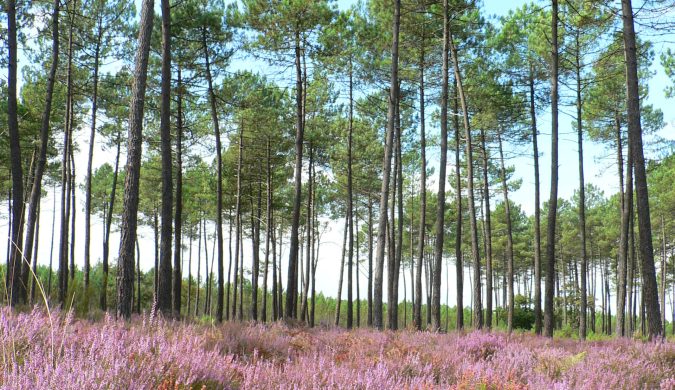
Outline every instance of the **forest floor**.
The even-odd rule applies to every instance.
[[[167,321],[146,315],[134,318],[131,322],[117,321],[109,317],[99,321],[73,319],[70,315],[47,314],[39,310],[17,314],[4,307],[0,312],[0,333],[2,348],[0,387],[30,389],[139,389],[150,388],[173,389],[521,389],[675,389],[675,342],[644,342],[624,339],[584,342],[567,339],[548,339],[532,335],[478,332],[442,334],[424,332],[324,329],[290,328],[281,324],[262,325],[227,323],[218,326]]]

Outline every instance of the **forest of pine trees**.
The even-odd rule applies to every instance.
[[[675,12],[671,1],[655,0],[518,2],[500,16],[494,16],[494,1],[442,0],[239,0],[126,1],[114,0],[5,1],[0,24],[0,187],[2,248],[6,248],[2,300],[15,308],[48,304],[89,316],[107,312],[127,320],[135,313],[154,310],[169,318],[301,323],[314,325],[443,331],[466,328],[528,329],[552,338],[555,331],[585,339],[591,333],[656,337],[675,330],[675,167],[672,118],[658,108],[675,95],[675,46]],[[657,91],[647,88],[657,73],[668,79]],[[337,280],[337,291],[327,291],[322,281]]]

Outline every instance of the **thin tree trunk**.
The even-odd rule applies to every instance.
[[[202,42],[204,53],[207,80],[212,120],[214,128],[216,143],[217,180],[216,189],[217,194],[216,207],[216,239],[218,251],[218,290],[216,320],[221,323],[223,317],[224,274],[223,255],[223,243],[222,220],[223,199],[222,172],[222,152],[220,128],[217,110],[216,101],[211,72],[211,67],[207,42],[207,27],[202,27]]]
[[[178,65],[177,74],[177,83],[176,142],[176,183],[174,227],[174,253],[173,276],[173,312],[175,318],[180,318],[181,306],[182,274],[182,266],[181,256],[182,252],[183,212],[183,193],[182,178],[183,180],[182,153],[183,121],[183,89],[181,67]],[[188,278],[190,281],[191,269],[188,265]],[[189,300],[190,289],[188,286],[188,302]],[[189,313],[189,305],[186,313]]]
[[[266,214],[265,250],[265,255],[263,275],[263,296],[261,314],[261,322],[267,322],[267,298],[268,276],[270,248],[270,238],[273,227],[272,226],[272,186],[270,152],[271,149],[269,135],[266,141]],[[273,304],[273,316],[276,320],[276,304]],[[275,280],[273,278],[273,290],[272,295],[274,298],[274,289],[276,286]],[[273,269],[273,277],[277,276],[275,270]],[[273,260],[273,266],[274,268],[274,258]]]
[[[395,240],[396,227],[397,183],[399,180],[399,174],[398,167],[399,163],[398,142],[399,137],[398,104],[395,113],[395,123],[394,148],[393,177],[391,183],[391,195],[390,216],[388,221],[387,230],[388,251],[387,256],[387,323],[389,330],[396,330],[397,321],[396,317],[397,311],[397,302],[395,296],[395,281],[399,275],[396,272],[396,256],[398,244]]]
[[[154,303],[156,306],[159,283],[159,222],[158,211],[155,204],[153,216],[153,226],[154,240],[153,244],[154,254]]]
[[[620,242],[617,269],[617,313],[616,334],[621,337],[626,336],[625,321],[626,291],[626,278],[629,249],[629,237],[630,219],[632,214],[633,202],[632,156],[629,145],[627,168],[626,169],[626,186],[624,190],[623,175],[623,146],[619,116],[616,114],[616,125],[617,163],[619,171],[621,206],[621,223]],[[628,307],[630,312],[632,297],[629,297],[629,303]],[[632,275],[631,273],[630,290],[632,296]]]
[[[359,257],[360,253],[359,238],[358,230],[359,232],[359,225],[358,214],[354,217],[356,235],[355,238],[355,242],[356,252],[355,250],[356,266],[355,270],[356,276],[356,326],[360,327],[361,312],[360,289],[360,282],[359,284],[360,274],[359,270],[360,268],[360,262]]]
[[[462,207],[461,190],[460,141],[460,135],[459,120],[457,115],[458,111],[458,103],[457,88],[454,88],[453,105],[453,121],[455,129],[455,182],[456,224],[455,244],[456,276],[457,280],[456,287],[456,329],[460,330],[464,328],[463,303],[463,277],[462,250],[461,246],[462,240]]]
[[[228,255],[229,253],[228,269],[227,284],[225,302],[225,319],[230,321],[230,299],[231,301],[230,291],[232,283],[231,281],[232,271],[232,262],[233,258],[232,253],[232,233],[233,221],[232,210],[231,206],[228,210],[228,223],[229,227],[228,240]],[[235,277],[236,279],[236,272]]]
[[[236,194],[235,217],[236,230],[235,233],[235,247],[234,270],[233,302],[232,307],[232,312],[231,316],[233,320],[236,317],[237,309],[237,293],[238,287],[237,285],[240,253],[239,249],[242,226],[241,215],[241,176],[243,153],[243,125],[239,132],[239,138],[237,167]],[[243,294],[242,290],[239,294]]]
[[[445,198],[447,155],[448,89],[448,82],[449,62],[448,58],[449,42],[449,11],[448,0],[443,0],[443,33],[442,72],[440,108],[441,109],[440,118],[440,146],[441,150],[439,168],[438,201],[435,230],[436,235],[434,253],[434,259],[432,265],[433,272],[432,287],[431,315],[432,319],[431,330],[436,332],[440,331],[441,325],[440,297],[441,295],[441,279],[443,252],[445,232]]]
[[[35,275],[35,277],[31,277],[30,300],[30,304],[34,306],[35,300],[35,296],[37,285],[39,282],[37,272],[37,258],[39,239],[39,229],[40,225],[39,222],[41,207],[39,202],[36,215],[36,225],[34,239],[34,251],[32,259],[32,271]],[[28,261],[28,259],[25,260]]]
[[[207,241],[206,226],[206,222],[204,220],[204,244],[205,266],[205,288],[204,307],[203,311],[204,315],[210,315],[210,283],[209,262],[208,245]]]
[[[186,308],[186,317],[190,317],[191,314],[190,309],[191,305],[192,285],[192,276],[191,272],[192,260],[192,247],[193,237],[191,232],[189,238],[189,243],[188,248],[189,246],[188,265],[188,290]]]
[[[286,303],[284,317],[288,319],[294,316],[297,311],[297,293],[298,277],[297,273],[298,265],[300,212],[302,193],[302,170],[304,127],[303,92],[303,74],[301,64],[300,31],[295,31],[295,59],[296,81],[296,127],[295,150],[294,183],[294,192],[292,222],[291,227],[290,248],[288,269]]]
[[[143,115],[151,32],[153,21],[154,0],[144,0],[142,6],[138,39],[138,45],[135,62],[134,76],[129,124],[127,155],[127,163],[125,181],[124,201],[122,215],[120,249],[118,258],[117,295],[117,315],[127,319],[131,317],[132,289],[134,277],[134,248],[137,226],[137,216],[138,212],[140,168],[142,149],[142,135]]]
[[[341,299],[343,280],[346,250],[348,234],[349,224],[349,218],[346,216],[343,236],[343,240],[340,271],[339,276],[337,296],[336,303],[336,307],[335,320],[334,322],[335,326],[339,326],[340,319],[341,303]]]
[[[136,294],[137,297],[136,302],[136,311],[139,315],[141,312],[141,282],[140,259],[140,248],[137,236],[135,241],[136,251],[136,279],[137,283]]]
[[[161,89],[160,126],[161,152],[162,178],[161,215],[159,278],[157,297],[157,309],[166,316],[170,316],[172,312],[172,271],[171,256],[173,196],[172,161],[170,117],[171,91],[171,31],[170,27],[171,21],[169,0],[161,0],[162,42]]]
[[[483,186],[485,210],[484,214],[485,220],[484,232],[484,237],[486,256],[486,313],[485,320],[487,329],[491,329],[492,325],[492,275],[493,271],[492,258],[492,234],[491,221],[490,200],[488,168],[488,153],[486,144],[485,133],[482,128],[480,133],[482,152],[483,162]]]
[[[534,192],[535,209],[534,216],[534,299],[535,323],[535,333],[539,335],[542,333],[542,319],[541,296],[541,238],[540,215],[540,190],[539,167],[538,132],[536,118],[534,74],[533,65],[530,65],[529,80],[529,85],[530,91],[529,95],[533,153],[534,167],[534,181],[535,185]]]
[[[426,227],[426,149],[425,116],[425,88],[424,79],[425,63],[424,40],[425,35],[423,24],[422,37],[420,44],[419,74],[420,80],[419,92],[420,118],[420,149],[421,157],[420,198],[420,223],[418,244],[417,251],[418,261],[416,265],[416,276],[414,280],[414,299],[413,320],[416,330],[422,330],[421,310],[422,302],[422,263],[425,255],[424,250]]]
[[[373,326],[373,203],[369,192],[368,197],[368,266],[367,297],[367,326]]]
[[[53,264],[54,241],[55,229],[56,205],[56,183],[54,183],[52,187],[53,204],[52,205],[52,214],[50,251],[49,264],[49,270],[48,281],[47,296],[51,299],[52,286]],[[104,287],[107,286],[107,269],[104,269]],[[105,290],[103,290],[103,295],[105,295]],[[10,247],[8,246],[8,252]],[[105,307],[103,309],[105,312]]]
[[[116,151],[115,164],[110,199],[107,208],[105,223],[105,229],[103,245],[102,278],[102,285],[100,295],[100,307],[102,311],[107,311],[107,298],[109,266],[109,243],[112,220],[114,209],[115,199],[117,188],[121,142],[119,129],[118,131],[116,141]]]
[[[199,305],[201,285],[201,253],[202,233],[203,235],[202,226],[202,221],[201,216],[198,222],[199,226],[198,241],[197,268],[197,276],[196,285],[197,287],[195,303],[195,308],[194,312],[196,317],[200,316],[199,315]]]
[[[403,241],[403,224],[404,220],[403,201],[403,170],[402,137],[400,119],[400,99],[397,102],[396,126],[397,136],[397,152],[398,158],[397,169],[398,171],[396,184],[399,200],[397,204],[398,212],[398,221],[395,256],[395,267],[393,284],[393,296],[394,308],[393,312],[394,316],[393,319],[394,329],[397,330],[399,325],[398,314],[398,307],[399,301],[398,296],[399,290],[400,270],[402,261]]]
[[[36,225],[39,225],[38,214],[42,189],[42,180],[46,165],[47,159],[47,150],[49,141],[50,119],[56,73],[58,68],[59,52],[59,28],[58,23],[60,4],[59,0],[54,1],[52,20],[52,61],[47,81],[45,103],[41,121],[39,156],[36,167],[30,197],[29,209],[26,226],[26,241],[23,253],[26,258],[26,265],[30,264],[33,245],[33,237],[37,236]],[[34,290],[35,280],[32,278],[31,301],[32,304],[34,297]],[[33,271],[37,272],[36,265],[37,249],[33,259]],[[26,275],[23,279],[27,281],[28,269],[25,270]],[[37,242],[34,246],[37,248]]]
[[[258,294],[260,263],[260,227],[262,203],[262,186],[260,178],[262,175],[260,163],[258,165],[258,187],[257,196],[256,215],[255,220],[252,220],[252,227],[253,233],[252,240],[254,244],[254,250],[252,258],[251,283],[251,304],[250,313],[252,321],[257,321],[258,317]]]
[[[389,194],[391,163],[395,128],[395,118],[396,104],[398,100],[398,69],[400,16],[401,0],[394,0],[393,35],[391,54],[392,62],[391,60],[390,89],[388,107],[387,127],[383,165],[383,177],[381,190],[376,259],[376,268],[374,278],[374,290],[373,305],[374,317],[373,325],[379,329],[383,329],[383,307],[382,303],[384,260],[386,240],[387,211]]]
[[[90,251],[91,229],[91,181],[93,158],[94,145],[96,130],[96,126],[98,102],[98,91],[99,69],[100,50],[102,35],[102,17],[99,13],[97,23],[97,38],[94,50],[93,87],[92,105],[91,112],[91,123],[86,180],[85,187],[85,240],[84,263],[84,282],[86,294],[85,295],[88,304],[89,291],[88,293],[90,270]]]
[[[67,254],[68,250],[67,246],[68,238],[68,207],[69,209],[68,196],[69,154],[71,131],[70,131],[72,120],[72,79],[73,45],[73,13],[71,8],[68,44],[68,58],[66,88],[66,110],[64,130],[64,136],[61,172],[61,181],[62,185],[61,198],[61,226],[59,258],[59,303],[63,308],[66,303],[68,284],[68,265]],[[72,8],[73,4],[66,3],[68,9],[68,4]],[[14,195],[16,198],[16,191]]]
[[[243,223],[242,226],[239,230],[240,255],[239,258],[239,288],[240,292],[239,297],[239,303],[237,315],[237,318],[239,321],[243,321],[243,296],[244,290],[243,286],[244,284],[244,266],[243,243]],[[211,275],[213,272],[213,264],[211,267]],[[212,258],[212,265],[213,263],[213,256]]]
[[[311,248],[313,227],[312,225],[313,215],[312,208],[313,190],[313,170],[314,159],[312,143],[310,141],[309,146],[308,186],[307,204],[306,211],[307,215],[306,224],[307,237],[306,246],[306,252],[304,287],[301,314],[301,319],[309,321],[309,304],[308,300],[309,294],[309,288],[311,272],[312,252]],[[348,292],[349,296],[351,296],[351,284]],[[351,277],[347,278],[351,281]]]
[[[662,213],[660,217],[661,221],[661,238],[662,244],[661,267],[660,273],[661,279],[660,281],[661,285],[661,294],[660,298],[661,316],[661,321],[665,328],[666,321],[666,314],[665,316],[666,308],[665,309],[666,301],[666,247],[665,226],[663,214]],[[664,330],[664,336],[665,334],[665,329]]]
[[[506,180],[506,174],[501,134],[497,132],[499,147],[501,170],[502,192],[503,190],[506,217],[507,235],[507,283],[508,297],[507,320],[507,330],[510,334],[513,330],[514,300],[514,265],[513,242],[513,233],[511,212],[509,199],[508,196],[508,188]]]
[[[579,336],[582,340],[586,338],[586,332],[587,292],[586,286],[587,272],[587,262],[588,264],[586,245],[586,225],[585,208],[586,210],[583,152],[583,133],[582,110],[582,86],[581,73],[580,52],[579,31],[577,31],[575,36],[576,42],[575,65],[577,86],[576,91],[577,103],[576,101],[577,115],[578,153],[579,175],[579,229],[581,242],[581,275],[580,304],[579,331]]]
[[[473,184],[474,178],[473,168],[472,141],[467,102],[465,97],[456,49],[454,43],[451,33],[448,38],[449,44],[453,59],[457,89],[463,114],[466,144],[467,184],[467,188],[469,203],[469,210],[471,234],[473,263],[474,270],[473,277],[473,301],[474,299],[473,322],[475,328],[481,329],[483,325],[481,294],[481,278],[480,253],[478,241],[478,235],[476,219],[476,213]]]
[[[352,61],[350,56],[349,63],[349,114],[347,157],[347,191],[348,195],[347,204],[347,215],[349,220],[348,243],[348,270],[347,315],[347,328],[351,329],[353,325],[353,287],[352,289],[353,278],[354,242],[353,211],[354,207],[353,202],[353,170],[352,166],[353,128],[353,78]]]
[[[551,107],[552,115],[551,158],[551,182],[548,208],[547,243],[546,250],[547,270],[545,284],[544,334],[548,337],[553,337],[554,319],[553,305],[554,297],[555,250],[557,206],[558,178],[558,61],[558,0],[552,0],[552,50],[551,73]]]
[[[76,190],[75,179],[76,177],[72,138],[72,125],[73,117],[71,114],[71,133],[69,150],[70,168],[69,180],[70,206],[70,227],[71,231],[70,236],[71,237],[70,242],[69,257],[70,265],[69,269],[71,282],[75,280],[75,240],[76,236],[75,232],[76,216],[77,205],[76,204]]]

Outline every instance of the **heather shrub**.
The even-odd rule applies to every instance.
[[[1,355],[0,389],[22,388],[97,389],[119,388],[198,389],[641,389],[675,389],[675,344],[667,342],[642,342],[625,339],[584,342],[568,339],[547,339],[524,333],[477,332],[441,334],[428,332],[322,329],[290,327],[282,323],[254,324],[230,322],[216,325],[173,321],[150,314],[135,317],[129,322],[116,321],[107,314],[99,321],[74,320],[72,314],[56,312],[49,316],[38,309],[21,314],[6,308],[0,310],[0,335]]]

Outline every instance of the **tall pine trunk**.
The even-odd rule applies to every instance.
[[[109,242],[112,223],[112,219],[116,195],[118,178],[121,141],[120,131],[118,130],[116,141],[116,150],[115,165],[110,196],[105,215],[105,228],[103,244],[102,275],[102,281],[99,304],[102,311],[107,311],[107,298],[109,267],[109,257],[110,247]]]
[[[490,202],[488,161],[489,157],[486,144],[485,132],[482,128],[480,133],[482,154],[483,170],[483,186],[485,210],[484,215],[485,220],[484,227],[484,237],[486,256],[486,309],[485,322],[488,329],[492,328],[492,314],[493,310],[492,306],[492,292],[493,288],[492,283],[493,263],[492,254],[492,236],[491,219]]]
[[[154,0],[144,0],[142,6],[133,81],[129,123],[127,157],[124,198],[121,227],[121,236],[118,262],[117,291],[117,315],[127,319],[131,317],[134,274],[134,247],[136,236],[139,193],[140,166],[142,150],[142,131],[144,106],[151,33],[152,32]]]
[[[349,67],[349,115],[347,156],[347,189],[348,195],[347,204],[347,213],[349,221],[348,242],[348,269],[347,316],[347,328],[351,329],[353,325],[353,271],[354,249],[354,220],[353,211],[354,207],[353,202],[353,177],[352,165],[353,125],[353,76],[352,61],[350,56]]]
[[[161,152],[162,180],[161,213],[160,251],[159,272],[159,280],[157,298],[157,309],[166,316],[172,315],[172,253],[171,249],[172,239],[173,182],[172,171],[171,124],[170,118],[171,98],[171,21],[169,0],[161,0],[162,40],[161,87],[160,126]]]
[[[295,150],[294,183],[294,193],[289,256],[287,283],[286,305],[284,315],[287,319],[293,317],[297,310],[298,276],[299,233],[301,200],[302,194],[302,162],[303,156],[304,122],[303,97],[303,73],[301,65],[301,57],[302,49],[300,45],[300,34],[297,30],[295,33],[295,59],[296,81],[296,127]]]
[[[391,165],[395,127],[396,104],[398,100],[398,69],[400,16],[401,0],[394,0],[394,14],[392,26],[393,32],[393,36],[391,52],[391,62],[390,87],[388,107],[387,126],[383,165],[383,170],[378,227],[377,248],[375,262],[373,309],[374,313],[373,318],[373,325],[379,329],[383,329],[383,282],[384,260],[386,241],[387,216],[390,181]]]
[[[211,114],[216,142],[216,161],[217,165],[216,202],[216,240],[218,252],[218,291],[216,315],[216,321],[221,322],[223,318],[224,272],[223,257],[223,243],[222,220],[223,199],[222,170],[222,152],[221,135],[215,95],[213,84],[207,38],[207,28],[202,26],[202,42],[204,53],[205,64]]]
[[[532,142],[534,166],[534,201],[535,205],[534,212],[534,295],[535,333],[540,335],[542,331],[541,283],[541,228],[540,223],[541,219],[540,202],[539,156],[538,145],[538,132],[536,118],[535,93],[534,76],[534,67],[530,64],[529,79],[529,103],[531,122]]]
[[[456,287],[456,329],[460,330],[464,328],[463,301],[463,277],[462,240],[462,209],[461,186],[461,177],[460,154],[461,150],[460,141],[460,133],[459,120],[456,114],[458,111],[458,102],[457,89],[455,86],[453,100],[453,111],[456,115],[453,115],[453,122],[455,129],[455,192],[456,196],[455,200],[456,206],[455,258],[456,260],[456,276],[457,280]]]
[[[52,61],[47,81],[45,103],[44,109],[42,115],[40,131],[40,142],[39,155],[35,171],[30,198],[29,209],[26,226],[26,241],[23,253],[26,258],[24,273],[27,275],[22,279],[26,280],[29,272],[27,266],[31,261],[31,256],[34,240],[34,235],[37,235],[36,227],[39,223],[38,218],[38,212],[42,189],[42,178],[45,170],[47,159],[47,151],[49,140],[51,110],[56,73],[58,68],[59,50],[59,28],[58,22],[60,6],[60,0],[55,0],[53,9],[52,20]],[[37,265],[37,250],[33,258],[33,264]],[[33,301],[34,287],[31,290],[31,302]],[[36,266],[33,266],[33,272],[37,272]],[[36,280],[33,278],[33,285]],[[37,248],[37,242],[34,246]]]
[[[420,51],[419,70],[420,84],[419,89],[420,119],[420,149],[421,157],[420,198],[420,222],[417,252],[418,261],[416,265],[416,273],[414,281],[414,288],[413,293],[414,297],[413,320],[414,325],[417,330],[422,330],[421,308],[422,304],[422,263],[425,255],[424,251],[425,247],[426,221],[426,151],[425,114],[425,91],[424,76],[425,64],[424,41],[424,29],[422,35],[422,39]]]
[[[467,187],[468,198],[469,202],[469,211],[471,234],[471,242],[473,262],[473,310],[472,318],[473,326],[478,329],[482,329],[483,323],[481,293],[481,272],[479,242],[476,215],[475,199],[473,187],[474,183],[472,138],[469,117],[468,108],[463,87],[456,47],[453,43],[452,35],[448,36],[450,49],[452,53],[457,89],[462,110],[466,142]]]
[[[84,261],[84,278],[86,306],[88,308],[89,293],[88,289],[90,276],[90,252],[91,230],[91,180],[96,126],[98,103],[98,87],[99,73],[100,51],[102,35],[102,16],[98,14],[97,27],[97,38],[94,50],[93,87],[92,105],[91,112],[91,123],[89,143],[87,170],[85,189],[85,238]]]
[[[641,267],[646,316],[649,324],[648,334],[650,339],[663,333],[658,297],[654,260],[649,200],[643,147],[639,95],[636,40],[631,0],[622,0],[623,30],[624,44],[626,63],[626,79],[628,115],[628,126],[629,142],[631,146],[633,157],[637,203]]]
[[[554,306],[553,308],[554,297],[555,253],[558,180],[558,60],[558,0],[552,0],[552,49],[551,72],[551,109],[552,123],[551,146],[551,182],[548,208],[547,227],[546,264],[545,297],[544,328],[544,335],[548,337],[553,337],[554,321]]]
[[[503,148],[501,134],[497,133],[498,138],[501,169],[500,172],[502,184],[502,189],[504,198],[506,223],[507,229],[507,283],[508,297],[507,320],[507,330],[510,334],[513,330],[514,302],[514,265],[513,242],[513,233],[510,204],[508,194],[508,187],[506,179],[506,172],[504,160]]]
[[[586,225],[585,208],[586,210],[583,152],[583,133],[582,110],[582,87],[581,72],[579,32],[577,31],[575,36],[576,42],[576,48],[575,65],[577,86],[576,91],[577,103],[576,101],[577,116],[578,154],[579,176],[579,226],[581,249],[581,275],[580,298],[579,336],[582,340],[586,338],[587,296],[587,287],[586,283],[588,262],[586,246]]]
[[[182,187],[182,144],[183,122],[183,105],[182,96],[183,90],[181,69],[179,65],[177,72],[177,101],[176,124],[176,167],[175,212],[174,222],[175,226],[174,233],[174,253],[173,276],[173,313],[175,318],[180,318],[181,306],[182,274],[181,264],[182,244],[182,226],[183,222],[182,217],[183,208]],[[188,279],[191,280],[191,269],[188,265]],[[189,302],[190,289],[188,286],[188,300]],[[189,303],[188,308],[187,313],[189,313]]]
[[[432,320],[431,329],[436,332],[440,331],[441,325],[441,308],[440,304],[441,296],[441,278],[445,231],[445,198],[447,155],[447,136],[448,132],[447,128],[448,116],[448,82],[449,62],[448,58],[449,28],[449,17],[448,0],[443,0],[443,32],[442,73],[440,107],[441,111],[440,116],[440,154],[437,210],[435,232],[436,233],[434,253],[434,259],[432,265],[433,271],[431,313]]]
[[[70,134],[72,111],[72,79],[73,45],[73,4],[67,3],[70,13],[68,47],[68,58],[66,88],[66,113],[65,117],[63,151],[61,163],[61,182],[62,186],[61,197],[61,218],[60,235],[59,258],[59,304],[63,307],[66,303],[66,298],[68,286],[68,265],[67,254],[68,250],[67,246],[68,238],[68,188],[69,162]]]

